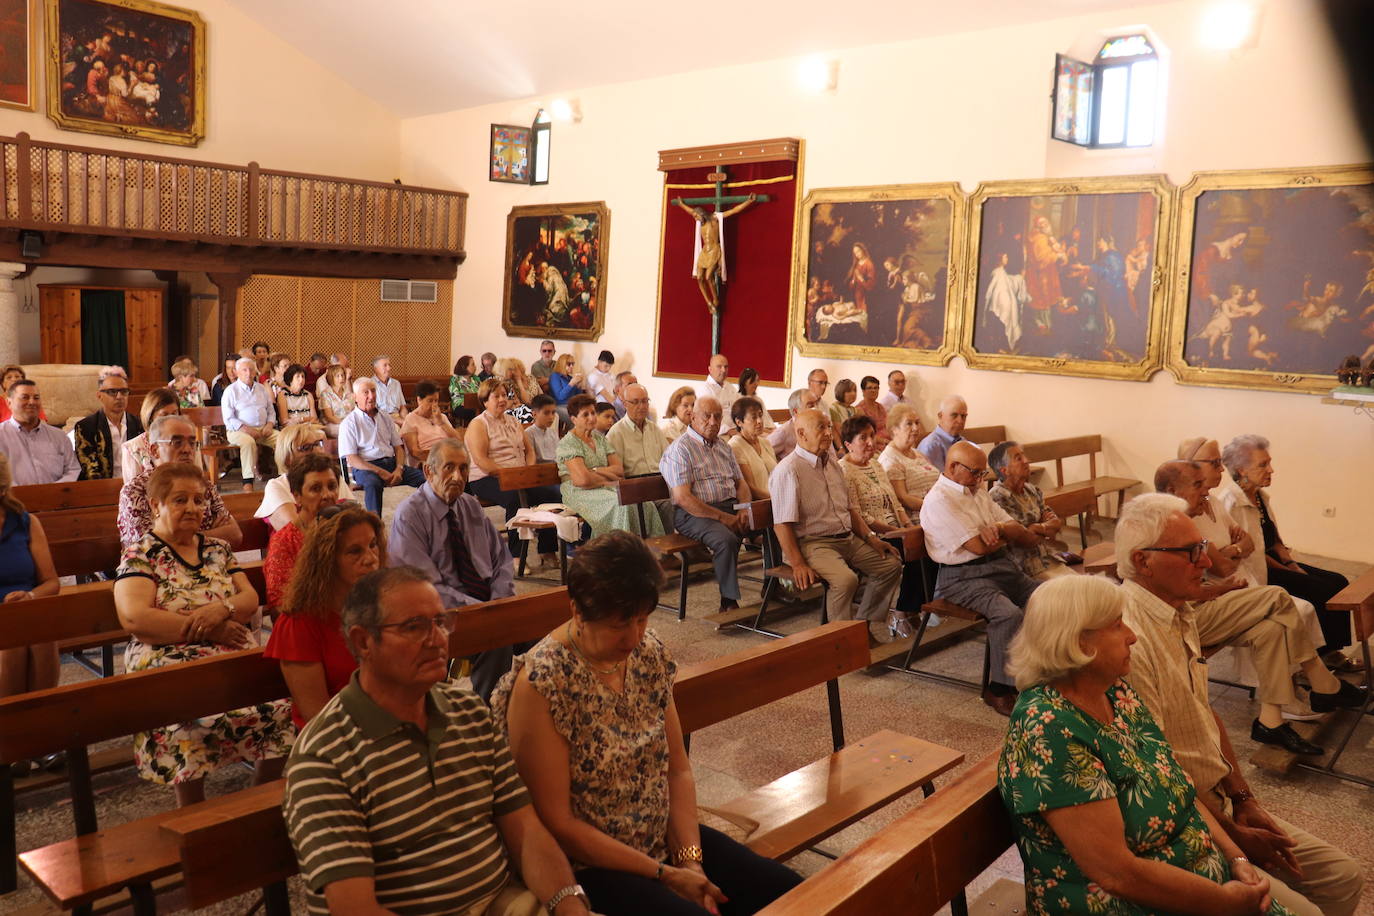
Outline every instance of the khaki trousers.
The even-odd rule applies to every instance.
[[[1291,597],[1278,586],[1253,586],[1232,591],[1213,600],[1194,604],[1201,643],[1205,647],[1239,644],[1250,646],[1258,681],[1256,695],[1259,702],[1283,705],[1296,702],[1291,672],[1293,667],[1315,657],[1315,647]]]
[[[463,916],[540,916],[543,912],[543,908],[536,896],[524,887],[516,878],[512,877],[510,881],[490,899],[480,902],[464,912]]]
[[[272,429],[267,435],[260,439],[255,439],[241,429],[227,432],[227,439],[229,443],[239,448],[242,474],[246,478],[257,475],[257,461],[258,449],[260,444],[269,448],[275,448],[277,441],[277,429]],[[283,474],[285,469],[279,469]]]
[[[838,537],[811,537],[801,539],[799,546],[806,561],[828,585],[827,602],[828,619],[832,621],[855,619],[851,606],[860,584],[860,574],[869,580],[857,613],[860,620],[885,622],[901,580],[903,563],[886,553],[880,553],[868,543],[853,535]]]

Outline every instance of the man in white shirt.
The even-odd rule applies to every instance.
[[[905,395],[907,384],[906,376],[902,370],[894,370],[888,374],[888,390],[879,398],[879,402],[888,412],[897,404],[910,404]]]
[[[621,458],[627,478],[659,474],[660,462],[668,444],[663,432],[649,417],[650,405],[647,389],[637,383],[626,386],[623,392],[626,414],[613,425],[607,434],[607,439]],[[661,500],[654,504],[663,520],[665,531],[671,532],[673,514],[671,500]]]
[[[365,378],[353,382],[354,398],[358,406],[346,416],[339,429],[339,454],[347,463],[355,481],[363,487],[366,508],[376,514],[381,515],[384,488],[400,483],[417,488],[425,483],[423,472],[417,468],[407,466],[404,443],[392,419],[378,407],[374,380]]]
[[[615,362],[614,355],[608,350],[604,350],[599,353],[594,369],[587,374],[586,385],[586,392],[593,397],[600,403],[612,403],[615,399],[615,391],[616,383],[612,371]]]
[[[277,441],[275,422],[276,413],[271,396],[266,387],[254,379],[257,369],[256,362],[249,358],[240,358],[235,365],[236,381],[225,390],[221,400],[221,408],[229,443],[239,448],[242,478],[246,484],[253,481],[257,468],[259,445],[274,449]]]
[[[41,419],[41,397],[36,383],[28,379],[21,379],[11,384],[7,397],[12,416],[0,424],[0,452],[4,452],[10,460],[12,486],[21,486],[74,481],[79,477],[80,467],[71,443],[62,431]]]
[[[375,387],[377,408],[387,415],[398,424],[406,418],[407,410],[403,390],[400,382],[391,376],[391,362],[389,356],[381,355],[373,360],[374,376],[372,380]]]
[[[929,556],[940,565],[934,595],[985,615],[990,659],[989,683],[982,696],[985,703],[1004,716],[1010,716],[1017,695],[1006,669],[1007,649],[1020,626],[1026,601],[1041,582],[1028,577],[1006,549],[1008,542],[1030,547],[1037,539],[993,501],[981,481],[987,474],[987,459],[982,450],[969,442],[958,442],[949,448],[944,471],[925,498],[919,514]]]
[[[697,401],[710,397],[720,403],[724,416],[729,417],[734,400],[739,396],[736,387],[727,380],[730,365],[726,355],[718,353],[712,356],[709,366],[709,373],[706,379],[696,387]]]

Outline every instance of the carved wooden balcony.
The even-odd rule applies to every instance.
[[[350,275],[452,276],[463,257],[467,193],[265,169],[255,162],[241,166],[41,142],[21,133],[14,137],[0,137],[0,258],[19,248],[18,232],[31,229],[42,233],[46,245],[62,248],[61,257],[43,256],[38,262],[84,263],[71,250],[101,247],[137,248],[141,263],[166,269],[238,270],[251,272],[281,268],[286,258],[304,273],[339,273],[338,264],[351,263]],[[86,258],[94,266],[105,266],[110,257]]]

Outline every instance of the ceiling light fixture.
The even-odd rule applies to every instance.
[[[837,89],[839,63],[838,59],[829,59],[822,56],[811,56],[802,59],[798,64],[797,79],[802,88],[814,93],[833,92]]]
[[[1259,8],[1253,0],[1216,0],[1203,10],[1199,22],[1199,40],[1203,46],[1216,50],[1236,50],[1254,45],[1258,32]]]

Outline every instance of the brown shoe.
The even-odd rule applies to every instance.
[[[1013,710],[1017,698],[1014,693],[1000,694],[995,694],[985,689],[981,694],[983,702],[999,714],[1009,718]]]

